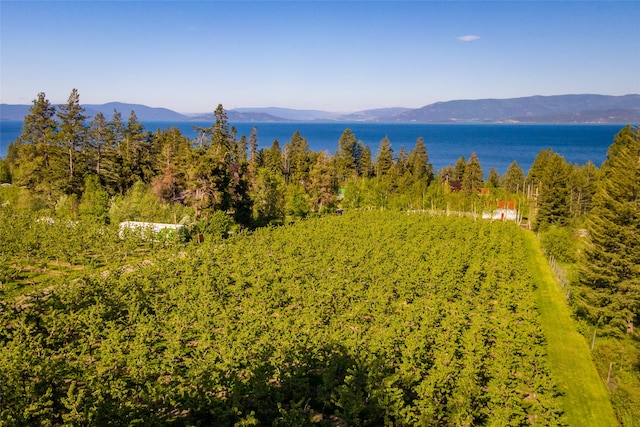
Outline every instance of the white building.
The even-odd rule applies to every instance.
[[[133,221],[127,221],[119,223],[119,235],[122,239],[127,231],[136,231],[142,234],[148,233],[154,236],[163,235],[167,235],[183,233],[185,228],[184,225],[179,224],[157,223]]]

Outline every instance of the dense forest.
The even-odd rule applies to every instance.
[[[40,92],[24,122],[22,135],[10,145],[5,159],[0,159],[0,372],[0,425],[47,424],[103,424],[338,425],[561,425],[565,422],[556,386],[545,365],[544,344],[531,293],[535,287],[520,248],[523,230],[506,221],[479,221],[483,213],[507,207],[517,210],[516,223],[536,231],[562,285],[580,330],[590,342],[593,360],[608,388],[620,424],[635,425],[640,417],[640,347],[637,328],[640,317],[640,129],[627,125],[614,137],[603,166],[570,164],[550,149],[539,152],[527,173],[514,161],[501,177],[492,167],[486,176],[476,154],[434,172],[423,138],[395,153],[388,138],[381,140],[375,154],[346,128],[334,154],[310,151],[305,137],[296,132],[290,140],[259,149],[257,128],[248,136],[238,135],[220,104],[214,112],[215,121],[191,141],[174,128],[148,132],[131,111],[126,123],[117,110],[109,120],[99,113],[88,122],[74,88],[67,103],[56,108]],[[183,224],[185,234],[165,236],[121,230],[118,223],[131,220]]]

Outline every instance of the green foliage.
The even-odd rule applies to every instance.
[[[0,186],[0,209],[4,209],[16,213],[24,213],[47,209],[49,205],[48,201],[42,197],[34,194],[27,189],[14,185],[10,186]]]
[[[86,216],[102,223],[106,223],[108,218],[109,206],[110,199],[108,194],[101,185],[97,175],[87,175],[84,184],[84,191],[79,206],[79,214],[82,216]]]
[[[515,193],[524,192],[525,178],[524,172],[520,166],[519,166],[515,160],[509,166],[506,171],[500,179],[500,187],[506,190],[511,193]]]
[[[608,333],[618,334],[624,331],[632,332],[640,320],[640,167],[638,160],[640,151],[640,131],[636,128],[626,127],[617,134],[607,153],[607,160],[603,163],[601,171],[602,175],[592,202],[593,206],[587,225],[587,240],[580,263],[580,281],[582,285],[578,297],[578,312],[591,322],[600,326]]]
[[[424,138],[420,137],[416,141],[415,147],[409,152],[408,159],[408,169],[412,176],[414,181],[415,182],[424,180],[428,186],[434,176],[433,171],[433,167],[429,160],[429,158],[424,141]]]
[[[602,380],[608,387],[611,399],[620,421],[623,426],[636,427],[640,426],[640,408],[638,404],[640,400],[640,378],[637,373],[640,368],[640,349],[635,341],[628,337],[622,339],[606,338],[596,338],[593,353],[593,358]]]
[[[251,191],[251,196],[254,202],[253,207],[253,213],[255,221],[259,225],[264,225],[275,220],[281,220],[284,218],[285,200],[285,186],[283,177],[267,168],[258,168]]]
[[[285,146],[283,154],[283,171],[288,181],[296,185],[305,183],[308,179],[311,166],[311,153],[306,139],[297,130]]]
[[[332,210],[336,201],[336,195],[338,191],[334,165],[333,160],[324,153],[318,153],[310,173],[310,181],[306,189],[308,195],[310,200],[311,208],[314,212],[319,212],[321,213]]]
[[[275,173],[282,174],[282,151],[278,141],[274,140],[270,148],[263,151],[263,166],[268,169]]]
[[[59,166],[53,169],[53,178],[61,184],[63,191],[68,194],[79,194],[83,176],[86,171],[86,163],[85,159],[86,151],[82,148],[86,144],[87,128],[85,122],[87,118],[84,114],[84,109],[80,104],[78,91],[74,88],[71,93],[66,104],[60,106],[57,113],[60,120],[60,129],[56,136],[62,156],[58,159]]]
[[[594,427],[608,427],[618,425],[605,384],[598,375],[588,344],[592,342],[592,336],[587,340],[576,329],[576,324],[567,303],[567,289],[560,286],[548,261],[548,256],[544,254],[534,233],[525,232],[525,246],[521,249],[528,254],[528,261],[536,287],[536,307],[539,314],[539,320],[547,339],[547,358],[552,373],[558,386],[559,397],[565,410],[567,425],[572,426],[588,425]]]
[[[563,157],[556,153],[550,151],[545,153],[546,163],[542,171],[542,175],[536,177],[538,180],[539,195],[537,199],[537,212],[534,227],[535,230],[544,230],[551,225],[557,225],[561,226],[567,224],[570,217],[570,176],[571,168],[566,163]]]
[[[474,151],[471,155],[464,169],[462,177],[462,189],[468,191],[472,191],[480,189],[484,186],[483,173],[479,160]]]
[[[11,178],[11,174],[10,169],[8,163],[4,160],[0,158],[0,184],[7,183],[11,183],[12,179]]]
[[[590,212],[592,208],[592,201],[596,191],[597,183],[600,171],[590,160],[585,165],[579,166],[573,166],[570,180],[571,184],[571,212],[573,217],[580,217]]]
[[[348,179],[358,175],[359,170],[360,156],[361,156],[360,149],[361,145],[357,143],[356,136],[347,127],[341,136],[338,142],[338,150],[336,154],[336,166],[338,179],[341,181],[347,181]]]
[[[457,181],[462,182],[464,178],[465,171],[467,166],[467,162],[464,157],[465,156],[461,156],[456,162],[454,165],[453,170],[453,175],[448,178],[453,181]]]
[[[76,220],[78,216],[78,211],[79,205],[77,196],[75,194],[69,195],[64,194],[59,197],[55,203],[54,210],[56,218],[67,220]]]
[[[367,178],[371,176],[374,172],[374,168],[372,160],[372,156],[370,147],[363,144],[362,141],[358,141],[358,151],[361,153],[358,164],[358,172],[360,176]]]
[[[112,199],[108,215],[111,223],[119,223],[123,221],[138,221],[153,222],[176,223],[181,222],[183,217],[194,217],[194,211],[190,208],[186,206],[177,204],[167,204],[163,203],[156,198],[149,185],[138,181],[132,187],[124,196],[117,196]]]
[[[70,279],[53,277],[45,290],[0,300],[0,394],[3,398],[0,424],[156,425],[160,424],[199,425],[449,425],[454,419],[462,425],[562,425],[558,397],[545,361],[545,345],[533,300],[533,284],[524,260],[522,231],[512,224],[389,212],[362,212],[296,222],[293,226],[263,229],[226,240],[183,246],[180,250],[141,240],[127,250],[136,252],[138,261],[121,255],[127,242],[114,239],[113,229],[86,224],[84,241],[67,241],[67,245],[90,259],[109,257],[108,268],[94,269],[89,262]],[[65,228],[36,222],[48,241]],[[23,253],[26,248],[15,241],[0,250]],[[33,257],[50,250],[48,244],[30,248]],[[32,223],[15,218],[14,224],[26,231]],[[70,227],[69,236],[78,234]]]
[[[570,263],[575,262],[577,253],[577,248],[575,240],[570,229],[565,227],[551,226],[548,229],[541,233],[541,245],[545,248],[547,255],[552,256],[559,261],[566,263]]]
[[[194,233],[203,233],[205,236],[205,241],[212,241],[217,242],[224,238],[226,238],[233,224],[232,219],[224,211],[215,211],[198,221],[198,222],[195,226]]]
[[[541,150],[534,159],[527,176],[527,184],[533,187],[535,194],[539,193],[542,182],[547,174],[546,168],[549,161],[554,154],[551,148],[547,148],[546,150]]]
[[[500,178],[497,171],[494,167],[492,167],[489,172],[488,179],[485,185],[489,188],[498,188],[500,185]]]
[[[310,213],[311,209],[309,197],[301,186],[297,185],[289,185],[287,191],[285,205],[285,210],[287,214],[296,217],[306,217]]]
[[[376,155],[376,175],[380,177],[387,175],[391,172],[394,166],[393,152],[389,138],[385,136],[380,142]]]
[[[50,195],[58,189],[55,188],[56,182],[51,179],[55,176],[54,169],[59,152],[56,142],[56,134],[58,126],[54,118],[55,114],[55,109],[46,98],[45,94],[41,92],[34,101],[28,115],[24,117],[22,132],[18,140],[10,145],[7,157],[13,176],[13,180],[16,185],[24,186],[43,194]]]

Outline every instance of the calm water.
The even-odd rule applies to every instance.
[[[599,166],[606,157],[607,148],[624,125],[549,125],[515,124],[440,124],[356,123],[247,123],[233,123],[239,135],[249,135],[253,127],[257,125],[259,147],[268,148],[276,138],[282,147],[298,129],[313,151],[326,151],[332,154],[337,150],[339,138],[346,128],[350,128],[357,138],[370,147],[374,156],[381,139],[388,135],[395,153],[403,146],[408,152],[414,145],[418,137],[424,137],[430,159],[436,171],[447,165],[453,165],[461,155],[468,159],[472,152],[476,153],[486,175],[491,167],[495,167],[501,175],[514,159],[527,172],[538,152],[549,147],[563,156],[570,163],[583,164],[590,160]],[[183,134],[193,139],[197,136],[192,126],[210,126],[211,122],[143,122],[147,130],[153,131],[177,125]],[[9,143],[20,135],[22,122],[0,122],[0,157],[4,157]]]

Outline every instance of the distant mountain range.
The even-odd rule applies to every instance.
[[[156,108],[138,104],[131,104],[116,102],[111,102],[104,104],[83,104],[85,111],[85,115],[92,117],[101,112],[109,121],[112,117],[115,110],[119,112],[123,115],[123,121],[127,120],[131,111],[135,111],[136,115],[140,121],[184,121],[189,120],[189,117],[166,108]],[[0,120],[13,120],[22,121],[24,117],[28,114],[32,105],[0,104]]]
[[[229,122],[329,121],[346,122],[450,123],[629,123],[636,124],[640,123],[640,94],[619,96],[595,95],[573,95],[539,96],[505,99],[459,100],[435,103],[417,109],[403,108],[385,108],[360,111],[352,113],[342,113],[313,110],[299,110],[274,107],[262,108],[240,108],[227,110]],[[121,112],[124,120],[128,119],[130,111],[134,111],[140,121],[213,121],[213,113],[186,115],[164,108],[154,108],[143,105],[112,102],[105,104],[84,104],[85,114],[92,117],[99,112],[103,113],[110,120],[115,110]],[[31,105],[20,105],[0,104],[0,120],[22,120],[28,113]]]

